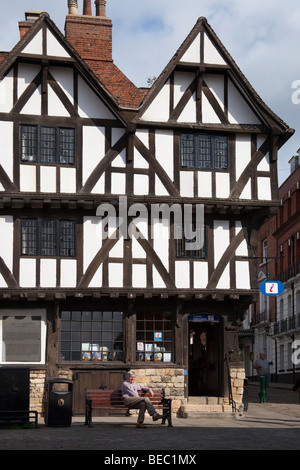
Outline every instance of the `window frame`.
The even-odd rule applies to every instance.
[[[175,260],[186,260],[190,259],[197,260],[207,260],[208,256],[208,225],[204,223],[204,242],[202,248],[199,250],[188,250],[184,249],[184,245],[186,241],[190,241],[184,236],[184,229],[182,229],[182,238],[175,239]],[[179,256],[179,249],[181,253],[181,256]],[[195,230],[195,227],[192,228]]]
[[[42,365],[46,363],[46,355],[47,333],[47,314],[45,309],[1,309],[0,312],[0,364],[5,365],[22,364],[26,365],[33,364],[38,364]],[[9,361],[3,360],[4,355],[3,326],[3,316],[24,317],[41,317],[40,322],[40,361],[31,361],[33,362],[25,361]]]
[[[59,350],[61,363],[74,362],[93,364],[98,363],[102,364],[116,362],[120,362],[124,363],[125,354],[124,327],[124,313],[119,310],[99,310],[91,309],[81,310],[83,309],[69,308],[60,311],[60,345]],[[113,349],[104,350],[105,343],[114,345],[119,344],[123,347],[119,350]],[[113,317],[117,314],[122,315],[121,330],[116,328],[116,325],[120,323],[120,319]],[[113,336],[118,333],[121,334],[121,340],[116,340]],[[111,319],[105,318],[102,314],[111,314]],[[97,313],[101,313],[101,319],[94,317]],[[111,333],[111,338],[104,338],[107,333]],[[63,354],[69,354],[69,358],[63,358]],[[80,356],[77,358],[73,358],[72,353]],[[91,314],[90,319],[86,318],[89,313]],[[67,348],[68,342],[70,346]],[[71,346],[74,345],[74,350]]]
[[[77,224],[75,219],[66,219],[44,218],[24,218],[26,217],[20,219],[20,256],[25,258],[32,257],[62,258],[73,259],[77,257]],[[46,234],[43,227],[43,222],[49,222],[53,222],[54,236],[54,240],[55,246],[52,248],[56,251],[52,254],[46,253],[42,253],[42,251],[47,249],[46,243],[51,243],[50,239],[45,240],[45,245],[43,248],[43,238]],[[34,243],[32,249],[36,251],[35,253],[25,253],[23,244],[26,243],[26,238],[23,237],[23,229],[26,221],[29,222],[35,222],[32,226],[34,233],[32,239]],[[72,248],[63,247],[64,240],[62,240],[63,226],[64,223],[72,223]],[[65,249],[73,250],[73,253],[69,255],[62,254],[62,250],[67,250]]]
[[[174,344],[175,346],[174,330],[172,320],[172,316],[170,312],[137,312],[136,315],[135,342],[135,361],[138,363],[149,364],[151,365],[156,364],[171,364],[175,363],[174,352]],[[160,332],[162,333],[162,340],[155,339],[154,334]],[[164,322],[170,325],[169,329],[164,328]],[[165,354],[169,354],[169,360],[164,360]],[[170,339],[165,338],[166,333],[170,335]],[[164,350],[167,344],[169,345],[169,349]],[[161,323],[161,328],[155,327]],[[158,355],[161,354],[161,359],[158,359]],[[140,328],[142,321],[143,323],[143,328]],[[147,329],[147,325],[153,327]],[[148,353],[148,361],[146,358]]]
[[[19,130],[20,150],[20,162],[24,164],[58,165],[75,167],[76,163],[76,129],[71,127],[24,124],[20,124]],[[54,139],[53,140],[54,144],[51,149],[54,153],[51,157],[54,161],[50,161],[46,157],[47,146],[42,144],[45,142],[51,143],[50,139],[44,139],[47,130],[52,130]],[[23,134],[26,133],[31,136],[31,141],[33,142],[32,147],[35,147],[33,153],[31,160],[29,154],[24,153],[26,139],[23,139]],[[67,155],[61,155],[61,150],[63,147],[69,145],[69,148],[63,150],[70,153]],[[63,136],[63,132],[67,132],[67,136]],[[28,144],[25,148],[31,148]],[[74,142],[70,142],[72,138]]]
[[[185,170],[216,171],[229,172],[229,146],[230,140],[228,135],[203,133],[198,133],[180,133],[180,169]],[[222,141],[226,148],[222,149],[218,149],[217,144],[219,138],[222,146]],[[220,155],[220,161],[225,159],[225,163],[218,163],[218,152],[221,152],[224,151],[224,153]],[[191,143],[191,145],[187,145],[187,141]],[[204,150],[201,156],[201,149]],[[202,141],[203,145],[199,146]],[[186,152],[183,151],[187,148]]]

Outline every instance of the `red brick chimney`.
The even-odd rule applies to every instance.
[[[77,51],[84,60],[103,61],[112,61],[112,23],[110,19],[106,17],[106,0],[95,0],[96,10],[96,16],[92,16],[91,0],[84,0],[83,7],[83,14],[78,16],[77,9],[77,0],[68,0],[69,13],[66,17],[65,28],[65,37]]]

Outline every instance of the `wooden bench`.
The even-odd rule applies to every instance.
[[[121,390],[93,389],[85,389],[85,398],[86,402],[85,415],[85,424],[93,428],[92,419],[92,414],[93,410],[123,410],[129,417],[129,409],[123,403]],[[153,390],[154,396],[149,398],[156,409],[167,417],[162,419],[162,424],[165,424],[166,419],[168,422],[168,427],[172,427],[172,414],[171,405],[172,399],[166,398],[164,389],[159,389],[157,390]],[[141,396],[148,396],[146,393]]]
[[[34,423],[36,428],[38,427],[38,412],[34,410],[0,410],[0,426],[3,425],[11,425],[15,424],[20,425],[30,424]]]

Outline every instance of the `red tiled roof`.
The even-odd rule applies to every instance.
[[[105,87],[117,101],[120,107],[125,108],[137,109],[141,104],[147,91],[144,89],[142,90],[136,87],[121,71],[113,62],[89,60],[85,59],[85,62],[90,68]]]

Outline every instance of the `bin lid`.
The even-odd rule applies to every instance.
[[[58,379],[53,378],[55,379],[48,379],[48,382],[51,383],[66,383],[73,384],[73,381],[72,380],[57,378]]]

